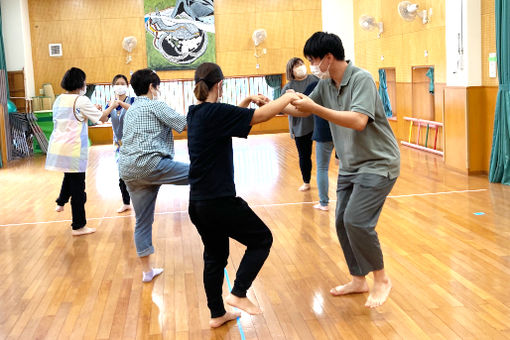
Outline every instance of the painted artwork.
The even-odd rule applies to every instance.
[[[215,43],[214,12],[214,0],[144,0],[146,39],[148,67],[154,70],[171,70],[196,69],[202,62],[216,62]]]

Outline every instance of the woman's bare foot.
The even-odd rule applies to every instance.
[[[232,294],[230,294],[226,297],[225,302],[231,306],[234,307],[238,308],[252,315],[262,314],[262,310],[259,307],[254,304],[246,297],[241,298],[236,296]]]
[[[79,236],[93,233],[97,230],[94,228],[90,228],[85,226],[79,229],[72,230],[72,235],[75,236]]]
[[[219,327],[229,321],[234,320],[241,316],[241,312],[236,312],[232,313],[230,312],[226,312],[223,316],[215,318],[211,318],[209,322],[209,324],[211,328],[215,328]]]
[[[372,290],[365,304],[366,307],[371,308],[375,308],[380,306],[386,301],[388,297],[392,287],[391,280],[387,277],[380,281],[374,281],[374,285]]]
[[[310,190],[310,184],[308,183],[304,183],[299,189],[299,191],[306,191]]]
[[[331,289],[330,292],[333,296],[341,296],[351,294],[365,293],[369,291],[368,285],[365,279],[366,278],[359,279],[361,278],[352,278],[354,279],[350,282],[346,284],[342,285],[340,285]]]
[[[64,206],[57,205],[55,208],[55,210],[56,212],[60,212],[64,211]]]
[[[126,211],[131,210],[131,205],[129,205],[123,204],[117,211],[117,213],[121,213]]]

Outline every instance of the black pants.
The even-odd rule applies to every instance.
[[[313,131],[312,133],[299,137],[295,137],[295,141],[299,156],[299,163],[303,181],[305,183],[310,183],[312,164],[311,156],[312,152],[312,145],[313,141],[312,139]]]
[[[85,185],[85,175],[84,171],[79,173],[64,173],[64,176],[59,196],[55,202],[60,206],[64,206],[71,198],[72,218],[72,229],[74,230],[82,228],[86,225],[85,204],[86,200]]]
[[[219,317],[226,313],[222,297],[222,288],[225,268],[229,254],[229,236],[247,247],[236,274],[236,278],[231,293],[239,297],[245,297],[247,292],[263,265],[269,254],[273,240],[271,232],[261,219],[255,214],[244,200],[238,197],[226,197],[210,200],[190,201],[189,208],[189,214],[201,237],[204,245],[204,265],[203,280],[208,303],[212,318]]]
[[[119,180],[119,185],[122,196],[123,204],[128,205],[130,204],[130,196],[125,183],[120,177]]]

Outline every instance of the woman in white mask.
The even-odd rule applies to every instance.
[[[66,72],[61,82],[61,87],[66,91],[57,97],[53,105],[53,118],[54,128],[49,142],[45,168],[52,171],[65,172],[59,196],[56,201],[57,205],[55,211],[62,212],[66,203],[71,199],[72,217],[72,235],[76,236],[88,234],[95,232],[94,228],[86,227],[85,204],[86,200],[85,185],[85,175],[88,159],[88,120],[95,124],[99,121],[106,122],[108,115],[95,107],[87,96],[83,96],[86,92],[86,76],[82,69],[73,67]]]
[[[116,158],[118,158],[119,150],[122,143],[122,139],[124,119],[126,112],[134,101],[135,98],[129,96],[129,90],[127,77],[122,74],[117,74],[112,81],[114,96],[105,109],[105,110],[112,124],[114,143],[116,147]],[[122,196],[123,204],[116,212],[121,213],[131,209],[129,193],[124,182],[119,175],[119,185]]]
[[[313,116],[305,117],[297,117],[289,116],[289,129],[291,136],[295,141],[299,156],[299,162],[303,183],[299,189],[301,191],[306,191],[310,189],[310,182],[312,166],[311,153],[312,155],[312,138],[314,127],[314,121]],[[282,94],[289,90],[294,90],[295,92],[304,93],[307,88],[310,84],[315,83],[319,80],[316,76],[307,74],[307,68],[302,59],[294,57],[287,62],[286,75],[289,81],[282,90]]]

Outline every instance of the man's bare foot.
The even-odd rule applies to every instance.
[[[238,308],[252,315],[262,314],[262,310],[259,307],[254,304],[246,297],[241,298],[236,296],[232,294],[230,294],[226,297],[225,302],[231,306],[234,307]]]
[[[391,281],[387,276],[384,280],[380,281],[374,281],[374,285],[372,290],[365,304],[366,307],[371,308],[375,308],[380,306],[386,301],[388,297],[392,287]]]
[[[368,285],[365,279],[352,279],[354,280],[344,285],[340,285],[331,289],[330,292],[333,296],[341,296],[351,294],[365,293],[369,291]]]
[[[226,312],[223,316],[215,318],[211,318],[209,322],[209,324],[211,328],[215,328],[219,327],[225,323],[229,321],[234,320],[241,316],[241,312],[236,312],[232,313],[230,312]]]
[[[64,206],[57,205],[55,208],[55,210],[56,212],[60,212],[64,211]]]

